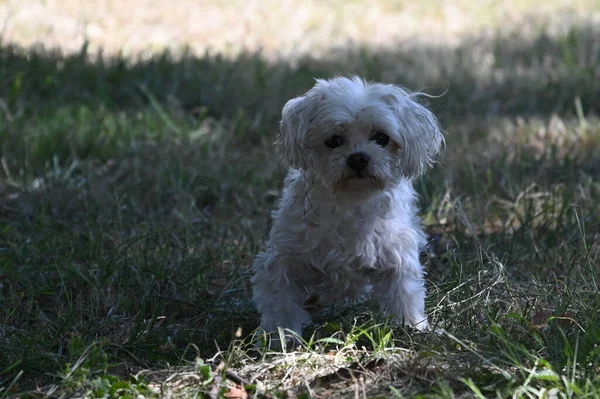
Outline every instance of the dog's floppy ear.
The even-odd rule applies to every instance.
[[[416,92],[410,94],[401,88],[392,86],[392,94],[387,94],[381,98],[394,110],[397,117],[400,130],[399,134],[403,141],[401,144],[402,150],[399,161],[402,172],[406,177],[415,178],[424,173],[427,168],[433,164],[435,155],[439,152],[444,140],[443,132],[435,115],[424,106],[417,102],[415,98],[424,94]]]
[[[283,108],[279,134],[275,143],[277,151],[280,155],[284,156],[292,167],[305,169],[308,164],[310,156],[310,152],[306,145],[306,137],[314,117],[318,100],[318,94],[311,90],[305,95],[288,101]]]

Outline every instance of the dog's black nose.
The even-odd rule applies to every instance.
[[[369,162],[369,158],[366,154],[361,152],[357,152],[350,155],[347,159],[347,165],[354,170],[358,172],[366,168]]]

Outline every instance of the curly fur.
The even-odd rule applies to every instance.
[[[290,164],[279,206],[273,213],[273,225],[265,251],[257,255],[253,267],[253,298],[261,315],[261,328],[270,333],[280,327],[301,334],[302,326],[310,321],[310,316],[304,308],[305,297],[315,295],[324,304],[344,303],[370,293],[377,299],[383,310],[398,322],[425,329],[428,325],[424,307],[425,291],[422,266],[419,261],[419,253],[426,240],[417,215],[416,195],[411,181],[422,174],[433,161],[443,142],[443,134],[434,115],[415,100],[420,93],[409,93],[398,86],[366,82],[357,77],[347,78],[339,77],[331,80],[318,80],[315,86],[303,96],[289,101],[283,108],[280,133],[276,142],[277,149]],[[348,166],[348,156],[359,152],[369,157],[368,167],[358,172]],[[328,148],[324,142],[333,135],[343,137],[343,143],[337,148]],[[382,132],[389,136],[389,144],[382,146],[373,140],[373,132]]]

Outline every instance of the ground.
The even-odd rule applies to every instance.
[[[594,1],[509,1],[473,3],[459,0],[413,2],[381,0],[207,2],[109,1],[4,1],[0,1],[0,338],[0,397],[338,397],[506,397],[541,398],[600,397],[600,76],[600,5]],[[427,309],[436,332],[420,333],[390,328],[369,301],[349,309],[319,309],[300,346],[277,353],[255,349],[250,340],[259,318],[249,296],[249,268],[256,252],[264,245],[286,169],[272,148],[283,103],[312,86],[314,77],[354,74],[425,91],[446,132],[446,147],[435,168],[415,183],[430,246],[422,258],[427,270]]]

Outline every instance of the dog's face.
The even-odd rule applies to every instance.
[[[443,136],[435,117],[431,112],[414,100],[419,93],[411,94],[396,86],[365,82],[357,77],[350,79],[340,77],[328,81],[318,80],[316,85],[303,96],[289,101],[283,108],[280,134],[276,143],[278,149],[287,159],[291,166],[310,171],[335,192],[365,192],[384,189],[404,178],[410,179],[418,176],[431,164],[443,141]]]

